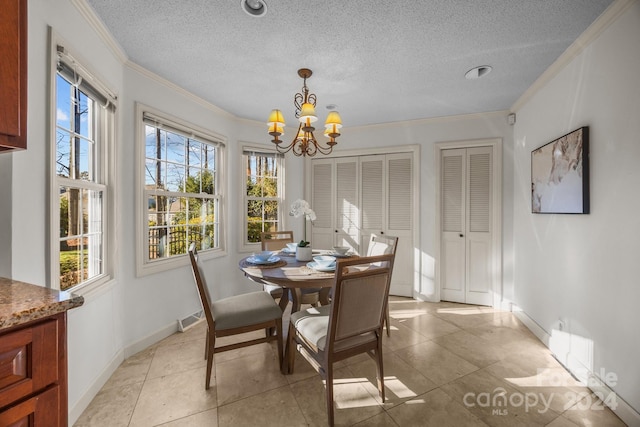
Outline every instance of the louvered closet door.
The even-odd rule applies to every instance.
[[[311,241],[312,247],[319,248],[330,248],[333,246],[334,232],[334,206],[333,201],[335,198],[334,161],[331,159],[316,159],[311,162],[312,166],[312,194],[310,203],[312,208],[316,214],[317,218],[314,222],[312,228]]]
[[[334,235],[334,244],[328,247],[330,249],[333,245],[348,246],[357,251],[359,250],[360,224],[359,193],[358,189],[359,161],[357,157],[335,158],[335,183],[336,181],[335,212],[336,217]]]
[[[361,193],[362,254],[367,252],[369,239],[371,234],[393,235],[399,238],[390,291],[392,295],[412,296],[414,267],[413,256],[413,169],[412,153],[399,153],[395,154],[364,156],[360,157],[361,181]]]
[[[492,156],[491,147],[478,147],[476,148],[443,150],[441,162],[441,269],[440,276],[442,300],[473,304],[492,305],[492,275],[490,270],[492,249],[491,210]]]

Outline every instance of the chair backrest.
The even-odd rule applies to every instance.
[[[260,236],[261,240],[261,246],[262,250],[274,250],[272,251],[283,249],[287,243],[293,243],[293,231],[277,231],[273,232],[261,232]]]
[[[191,243],[188,250],[191,263],[194,280],[197,286],[198,292],[209,328],[213,331],[214,323],[211,307],[212,303],[206,283],[204,273],[200,262],[199,261],[195,243]]]
[[[367,251],[367,256],[371,256],[387,254],[391,254],[395,255],[396,250],[397,246],[398,238],[393,236],[386,236],[371,234]]]
[[[325,349],[330,353],[339,341],[377,330],[381,332],[389,290],[391,270],[389,266],[393,254],[386,254],[377,256],[338,260],[336,267],[336,278],[333,288],[332,311],[329,322],[329,332]]]

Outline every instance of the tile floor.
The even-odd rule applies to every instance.
[[[375,384],[375,362],[363,354],[341,363],[335,374],[336,426],[532,426],[568,427],[581,426],[624,426],[623,422],[566,372],[552,356],[546,347],[511,313],[490,308],[450,303],[426,303],[392,296],[390,303],[392,330],[391,337],[384,340],[384,355],[386,402],[380,402]],[[295,373],[284,377],[278,369],[275,342],[216,354],[210,391],[204,391],[205,362],[204,357],[205,324],[201,323],[183,333],[177,333],[124,361],[75,424],[76,427],[93,426],[193,426],[326,426],[324,387],[320,377],[303,358],[297,355]],[[288,312],[284,323],[288,326]]]

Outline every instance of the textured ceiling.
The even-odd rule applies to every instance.
[[[346,127],[508,109],[520,96],[607,7],[612,0],[327,0],[321,1],[285,0],[267,0],[268,12],[263,18],[250,17],[241,9],[241,0],[86,0],[110,31],[130,60],[236,116],[265,122],[272,107],[282,109],[289,127],[294,125],[293,96],[303,85],[296,71],[303,67],[311,68],[314,74],[307,82],[309,89],[317,95],[319,120],[324,120],[327,104],[336,104]],[[494,69],[485,78],[467,81],[463,76],[470,68],[488,64]]]

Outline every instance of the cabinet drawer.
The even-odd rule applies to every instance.
[[[0,414],[0,425],[10,427],[61,427],[57,415],[60,399],[60,390],[59,386],[55,386],[19,404],[14,406]]]
[[[58,321],[51,320],[26,328],[14,331],[0,336],[0,408],[4,407],[11,403],[37,392],[58,381],[58,359],[59,355],[58,342]]]

